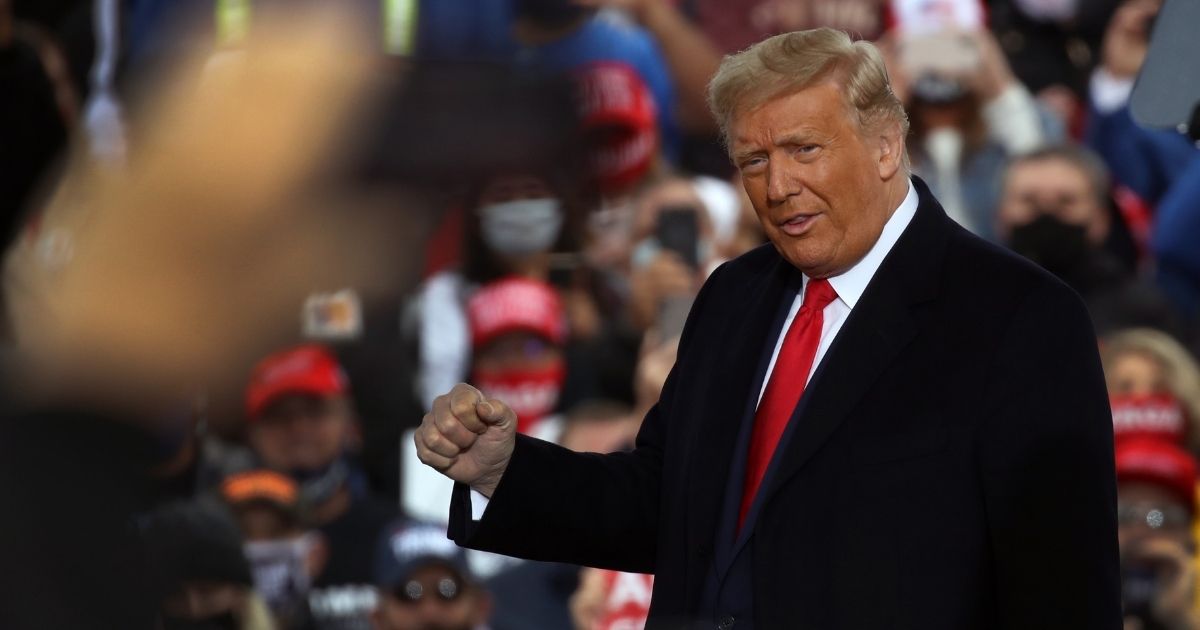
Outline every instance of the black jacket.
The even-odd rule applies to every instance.
[[[764,482],[760,511],[753,521],[752,576],[755,627],[798,629],[921,629],[1007,628],[1102,629],[1121,627],[1111,417],[1091,323],[1078,296],[1055,278],[1025,260],[981,240],[951,222],[920,180],[914,180],[920,199],[918,211],[847,319],[800,403],[792,434],[776,453],[778,467]],[[778,309],[793,298],[797,272],[768,244],[724,265],[712,275],[697,298],[681,340],[678,359],[656,407],[646,416],[633,453],[579,454],[523,436],[481,522],[470,522],[467,489],[459,485],[451,507],[450,536],[463,545],[521,557],[657,574],[649,628],[669,627],[696,618],[722,505],[741,422],[749,422],[771,348],[779,335]]]

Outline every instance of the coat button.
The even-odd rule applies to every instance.
[[[705,545],[701,545],[695,549],[695,554],[698,558],[703,559],[708,558],[711,554],[711,548]]]
[[[716,625],[717,630],[730,630],[736,625],[736,619],[730,615],[723,615],[718,620],[717,627]]]

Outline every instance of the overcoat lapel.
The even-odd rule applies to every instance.
[[[724,491],[731,466],[737,455],[734,451],[743,418],[753,411],[765,367],[764,351],[767,359],[781,323],[779,313],[785,302],[790,304],[798,290],[800,274],[781,258],[776,258],[759,277],[744,285],[737,294],[728,296],[732,304],[739,305],[720,339],[711,340],[723,349],[714,379],[703,379],[714,384],[708,391],[695,393],[704,399],[699,425],[692,436],[687,492],[689,549],[711,549],[719,523]],[[691,594],[697,591],[704,572],[692,572]]]
[[[764,506],[782,485],[797,473],[870,390],[879,376],[916,334],[917,323],[913,315],[913,306],[936,297],[948,231],[955,228],[919,178],[913,178],[920,199],[916,215],[879,268],[835,339],[808,387],[789,426],[789,433],[771,465],[772,470],[764,481]]]

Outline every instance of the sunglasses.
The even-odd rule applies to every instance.
[[[448,603],[457,600],[463,592],[463,587],[457,579],[449,577],[440,578],[434,585],[428,585],[416,580],[410,580],[394,591],[394,596],[398,601],[409,604],[417,604],[427,597],[433,597],[439,601]]]
[[[1143,523],[1151,529],[1174,528],[1187,527],[1190,523],[1190,517],[1186,509],[1176,506],[1141,503],[1119,503],[1117,509],[1117,519],[1119,524],[1123,526],[1130,526]]]

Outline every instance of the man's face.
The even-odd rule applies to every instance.
[[[1089,241],[1094,244],[1102,243],[1109,228],[1106,214],[1092,187],[1086,174],[1073,164],[1061,159],[1046,159],[1019,163],[1011,167],[1006,180],[998,217],[1001,236],[1007,237],[1015,227],[1028,224],[1043,214],[1049,214],[1066,224],[1084,227]]]
[[[376,630],[469,630],[484,623],[490,613],[490,601],[487,595],[475,587],[464,583],[461,577],[447,567],[439,565],[429,565],[416,570],[406,582],[392,592],[382,592],[373,619]]]
[[[556,345],[538,334],[522,331],[516,331],[499,336],[477,351],[474,361],[475,369],[491,373],[515,371],[521,372],[542,371],[562,361],[562,350]]]
[[[347,443],[353,426],[348,401],[343,397],[321,397],[306,395],[289,395],[272,402],[258,419],[251,424],[249,435],[251,446],[267,467],[282,471],[308,471],[320,469],[330,464],[341,454]]]
[[[1162,364],[1153,356],[1145,352],[1131,351],[1118,355],[1112,359],[1106,374],[1111,395],[1141,395],[1152,394],[1166,390],[1167,386]]]
[[[901,164],[902,142],[897,129],[888,136],[866,136],[852,117],[838,85],[827,81],[771,100],[752,110],[734,113],[730,126],[730,154],[741,173],[744,186],[765,233],[783,257],[810,277],[828,277],[841,273],[859,261],[877,240],[882,228],[907,191],[896,186]]]

